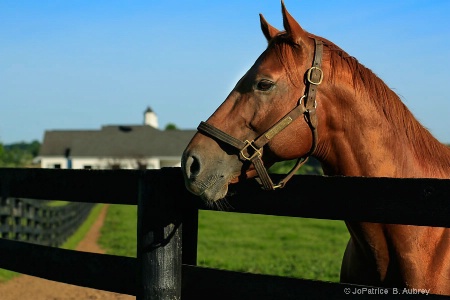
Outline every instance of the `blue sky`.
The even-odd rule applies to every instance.
[[[260,30],[258,13],[262,13],[273,26],[282,29],[280,1],[233,0],[221,1],[59,1],[1,0],[0,5],[0,141],[5,144],[22,141],[42,140],[45,129],[96,129],[109,124],[142,124],[144,111],[148,105],[157,113],[161,127],[173,122],[180,128],[193,129],[222,103],[237,81],[253,63],[266,46],[266,42]],[[441,142],[450,143],[450,97],[447,92],[450,82],[450,1],[411,0],[365,1],[356,0],[324,1],[285,0],[288,10],[306,30],[331,40],[372,70],[400,95],[403,101],[422,124],[430,130]]]

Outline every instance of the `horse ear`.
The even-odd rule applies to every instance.
[[[289,13],[286,8],[283,0],[281,2],[282,6],[283,22],[284,27],[286,31],[292,38],[294,42],[298,43],[306,38],[307,38],[307,34],[297,22]]]
[[[260,18],[261,28],[268,42],[279,32],[278,29],[277,29],[269,24],[265,19],[262,14],[258,14],[260,15]]]

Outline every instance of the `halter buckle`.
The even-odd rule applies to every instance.
[[[262,156],[261,150],[254,146],[253,141],[251,141],[245,140],[245,145],[240,151],[240,155],[243,159],[252,161],[255,157],[259,157]],[[249,146],[254,150],[253,154],[246,156],[244,152]]]
[[[283,183],[279,183],[275,185],[273,185],[273,189],[275,190],[276,189],[282,188],[286,185]]]
[[[307,81],[312,84],[316,85],[320,85],[322,83],[323,77],[323,72],[321,68],[317,67],[312,67],[308,70],[307,75]],[[316,81],[315,82],[312,78],[312,74],[314,70],[315,70],[319,71],[319,75],[320,75],[318,80]]]

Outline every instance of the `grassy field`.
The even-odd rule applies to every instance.
[[[343,222],[334,221],[267,216],[205,211],[201,211],[199,219],[198,265],[238,271],[331,281],[338,282],[341,261],[349,235]],[[107,218],[101,234],[100,243],[107,253],[134,257],[136,241],[136,207],[132,206],[110,205]]]
[[[121,205],[110,205],[108,209],[107,216],[101,231],[101,235],[99,241],[99,245],[109,254],[119,255],[123,256],[136,257],[136,245],[137,241],[136,237],[137,227],[137,206]]]
[[[68,240],[60,248],[69,249],[75,249],[78,244],[83,238],[86,234],[88,230],[92,227],[92,225],[98,217],[101,211],[102,205],[96,205],[91,211],[89,215],[86,220]],[[20,274],[2,269],[0,269],[0,283],[11,279]],[[61,203],[57,203],[56,206],[64,205]]]

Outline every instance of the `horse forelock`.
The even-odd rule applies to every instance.
[[[279,32],[276,37],[271,40],[269,44],[268,48],[271,47],[275,53],[279,64],[282,65],[285,70],[287,76],[290,81],[294,86],[298,88],[303,84],[303,80],[304,76],[298,67],[298,55],[295,53],[299,51],[299,45],[292,41],[291,37],[285,32]]]

